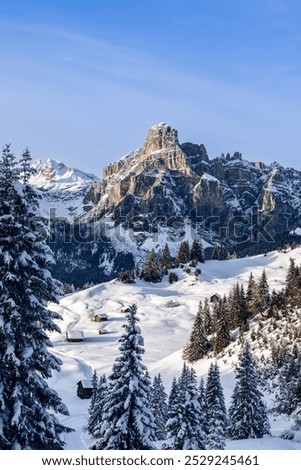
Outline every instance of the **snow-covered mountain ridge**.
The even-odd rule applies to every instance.
[[[301,248],[297,248],[287,253],[277,252],[242,259],[219,261],[207,261],[202,267],[202,272],[198,279],[193,273],[188,274],[178,269],[179,281],[170,285],[166,277],[161,284],[148,283],[138,279],[135,284],[124,284],[115,280],[63,297],[59,305],[51,305],[63,318],[59,323],[62,332],[51,334],[55,352],[64,362],[62,372],[55,375],[51,382],[69,408],[71,416],[65,420],[68,425],[75,428],[77,432],[67,437],[69,448],[88,448],[89,438],[83,429],[86,423],[88,402],[79,399],[76,395],[76,383],[82,379],[91,379],[94,368],[100,374],[109,374],[114,360],[118,353],[119,339],[122,333],[125,316],[121,309],[136,302],[146,349],[144,360],[152,376],[160,372],[168,390],[174,376],[179,376],[183,365],[182,350],[189,338],[199,301],[218,293],[223,297],[237,281],[246,287],[250,272],[258,279],[265,268],[270,288],[278,291],[283,289],[291,257],[298,266],[301,262]],[[212,355],[193,364],[199,378],[206,377],[210,363],[217,359],[221,372],[221,379],[227,404],[229,404],[234,385],[234,367],[241,348],[239,337],[217,358]],[[295,448],[301,449],[301,443],[284,441],[277,438],[286,428],[291,427],[290,419],[271,415],[272,433],[274,437],[235,444],[244,448],[280,448],[284,449]],[[251,340],[252,353],[259,359],[262,355],[268,357],[271,351],[272,342],[277,340],[267,327],[265,345]],[[84,343],[68,343],[65,339],[65,332],[71,329],[84,330]],[[104,323],[96,323],[93,319],[93,315],[102,312],[107,313],[108,321]],[[273,405],[273,394],[265,391],[265,399],[270,409]],[[100,326],[108,332],[104,335],[99,335],[98,330]],[[249,339],[252,332],[244,333],[245,339]],[[301,441],[301,436],[297,433],[295,438]],[[235,448],[231,441],[228,448]],[[296,312],[298,319],[300,313]]]
[[[51,209],[56,211],[56,215],[62,217],[67,217],[71,218],[81,215],[87,210],[91,208],[88,204],[88,200],[87,195],[91,189],[91,185],[99,179],[96,176],[91,174],[85,173],[77,169],[68,167],[63,163],[54,159],[47,159],[44,163],[40,160],[33,162],[33,166],[35,173],[31,176],[30,183],[37,189],[41,196],[41,212],[48,218]]]
[[[63,242],[53,244],[54,251],[59,250],[60,269],[64,282],[77,283],[73,267],[85,265],[85,256],[92,256],[99,241],[106,243],[106,248],[97,253],[99,260],[94,262],[90,278],[84,280],[96,282],[113,278],[118,269],[131,269],[136,262],[144,259],[147,252],[153,248],[160,253],[166,242],[170,242],[171,251],[175,253],[182,239],[192,240],[199,235],[207,247],[221,242],[229,252],[235,251],[241,256],[268,251],[299,238],[292,232],[301,225],[301,173],[291,168],[285,168],[276,163],[270,165],[244,160],[239,152],[223,155],[217,158],[209,158],[204,144],[180,143],[177,130],[164,122],[150,128],[143,146],[104,168],[101,179],[74,169],[67,168],[63,163],[50,160],[44,164],[36,162],[37,173],[31,181],[41,194],[41,210],[48,218],[51,207],[53,218],[65,217],[65,224],[72,226],[80,221],[92,235],[80,240],[80,246],[75,245],[73,250]],[[83,246],[87,239],[93,242],[91,247]],[[123,258],[116,262],[116,253]],[[107,253],[104,259],[103,250]]]

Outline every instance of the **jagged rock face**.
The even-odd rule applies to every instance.
[[[112,214],[116,224],[124,223],[125,217],[129,225],[132,217],[145,217],[152,220],[162,217],[168,220],[174,217],[190,218],[194,219],[197,213],[197,220],[205,220],[211,217],[217,218],[214,229],[217,239],[221,229],[232,223],[235,217],[245,218],[246,222],[245,231],[251,230],[250,212],[255,205],[263,218],[268,214],[271,218],[268,229],[273,234],[293,228],[299,219],[299,213],[295,208],[301,208],[300,199],[301,183],[299,171],[285,169],[276,164],[266,166],[259,162],[253,163],[243,160],[240,153],[235,152],[233,156],[228,155],[209,160],[204,144],[179,143],[178,132],[166,123],[160,123],[149,130],[143,147],[105,168],[101,182],[94,190],[93,199],[96,203],[93,214]]]

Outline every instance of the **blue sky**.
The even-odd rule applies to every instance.
[[[99,174],[104,166],[143,144],[148,128],[164,120],[178,129],[180,142],[204,143],[211,157],[238,150],[249,160],[275,161],[301,170],[301,54],[301,2],[297,0],[67,0],[32,1],[0,0],[0,144],[10,142],[17,155],[28,144],[34,158],[57,158],[72,166]]]

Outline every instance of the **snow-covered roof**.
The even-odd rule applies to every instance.
[[[81,330],[69,330],[71,331],[67,331],[66,333],[68,337],[68,338],[73,339],[80,339],[84,338],[84,332]]]
[[[90,380],[88,379],[81,379],[80,381],[84,389],[85,388],[92,388],[92,384]]]

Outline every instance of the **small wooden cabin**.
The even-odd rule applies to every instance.
[[[125,307],[121,308],[121,313],[129,313],[130,311],[130,307]]]
[[[99,336],[100,335],[107,334],[108,332],[108,331],[102,328],[101,327],[98,331]]]
[[[71,330],[66,332],[66,340],[69,342],[82,342],[84,339],[84,334],[82,330]]]
[[[77,384],[77,394],[79,398],[83,399],[87,399],[91,398],[92,394],[92,386],[91,381],[86,379],[81,379]]]
[[[210,302],[215,303],[219,302],[222,298],[221,297],[218,293],[213,294],[210,298]]]
[[[108,319],[108,315],[105,313],[97,313],[99,314],[95,314],[93,318],[94,321],[97,322],[107,321]]]

